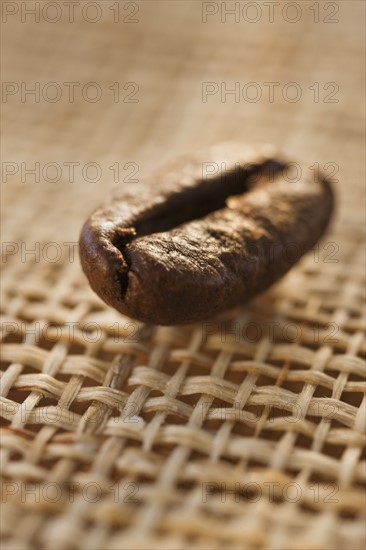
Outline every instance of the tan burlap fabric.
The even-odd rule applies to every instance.
[[[363,285],[364,117],[364,2],[298,2],[302,9],[299,20],[293,6],[275,8],[273,23],[264,2],[240,2],[240,13],[226,18],[220,2],[150,1],[135,2],[94,2],[83,15],[84,1],[75,6],[74,22],[62,1],[60,18],[53,4],[39,15],[39,22],[23,10],[34,8],[34,2],[8,2],[3,27],[4,116],[2,206],[3,213],[2,354],[1,400],[3,421],[1,463],[3,484],[2,519],[3,548],[94,549],[228,548],[301,549],[362,548],[364,543],[365,415]],[[169,328],[143,327],[109,309],[92,293],[81,271],[75,246],[81,225],[92,208],[116,185],[130,185],[155,165],[175,154],[229,139],[275,143],[292,157],[334,173],[338,208],[327,236],[279,284],[250,304],[202,325]],[[239,89],[239,97],[224,91]],[[275,94],[271,100],[269,82]]]

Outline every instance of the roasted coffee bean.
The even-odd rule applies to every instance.
[[[264,290],[286,273],[299,258],[316,244],[327,226],[333,207],[333,195],[330,185],[323,176],[314,182],[314,173],[304,166],[291,175],[291,165],[266,148],[254,150],[240,144],[229,143],[212,147],[207,151],[180,158],[152,174],[148,180],[116,191],[85,222],[80,239],[80,254],[83,269],[94,291],[107,303],[121,312],[141,321],[165,325],[187,323],[204,320],[219,312],[242,303]]]

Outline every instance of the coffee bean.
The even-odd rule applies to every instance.
[[[229,143],[215,146],[206,151],[177,159],[153,173],[149,180],[118,189],[86,220],[80,236],[80,254],[82,266],[94,291],[107,303],[121,312],[141,321],[165,325],[187,323],[204,320],[224,310],[242,303],[266,289],[288,271],[300,257],[315,245],[325,230],[333,210],[333,194],[329,183],[322,175],[317,182],[309,168],[301,165],[301,176],[291,173],[291,165],[266,148],[253,150],[240,144]]]

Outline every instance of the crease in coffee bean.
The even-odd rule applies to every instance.
[[[117,249],[121,251],[134,240],[155,233],[160,233],[172,230],[185,223],[201,219],[207,215],[227,207],[227,201],[230,197],[243,194],[249,191],[253,184],[258,185],[258,178],[262,178],[265,170],[265,180],[270,181],[282,170],[286,168],[286,164],[274,159],[269,159],[261,164],[254,164],[249,168],[237,167],[228,174],[226,173],[202,181],[194,188],[186,188],[172,196],[160,207],[152,207],[152,214],[145,213],[145,219],[139,220],[130,228],[122,228],[116,227],[113,232],[112,243]],[[257,179],[252,180],[253,176]]]
[[[126,294],[128,286],[128,273],[131,269],[132,261],[128,251],[131,243],[135,240],[153,234],[173,230],[185,223],[199,220],[207,215],[225,208],[229,199],[234,196],[240,196],[249,191],[254,184],[258,185],[261,178],[266,181],[272,181],[277,174],[286,168],[286,164],[275,159],[266,159],[262,164],[254,163],[246,167],[237,166],[228,173],[223,173],[205,180],[201,180],[200,184],[194,188],[187,188],[173,196],[162,205],[162,211],[152,208],[153,215],[142,221],[137,220],[133,227],[128,228],[114,227],[110,243],[122,254],[125,265],[121,265],[121,269],[115,273],[114,277],[120,288],[122,296]],[[210,234],[216,239],[219,235],[217,231],[211,229]],[[166,249],[167,254],[173,251]]]

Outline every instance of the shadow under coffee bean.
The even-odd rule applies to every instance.
[[[246,301],[272,284],[288,271],[322,236],[331,216],[334,200],[330,184],[322,175],[315,182],[313,172],[305,166],[301,166],[301,178],[288,178],[290,165],[265,147],[255,150],[237,143],[215,145],[207,150],[174,160],[153,173],[148,180],[117,190],[89,217],[83,227],[80,238],[80,254],[82,266],[94,291],[108,304],[125,314],[144,322],[168,325],[200,321]]]

